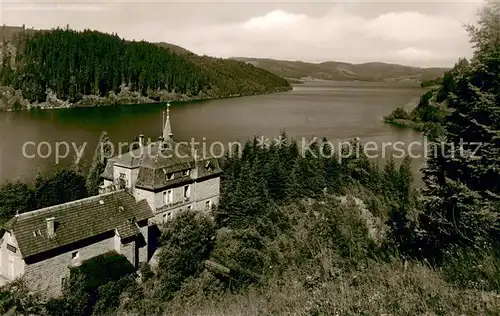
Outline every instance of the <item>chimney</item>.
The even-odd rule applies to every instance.
[[[55,236],[55,217],[51,217],[46,219],[47,227],[47,236],[50,238]]]
[[[158,141],[159,139],[159,149],[163,150],[165,146],[165,140],[163,136],[159,136]]]
[[[144,146],[144,136],[145,135],[141,134],[139,136],[139,144],[141,147]]]

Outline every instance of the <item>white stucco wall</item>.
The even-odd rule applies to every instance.
[[[139,201],[145,199],[150,207],[154,213],[156,209],[155,194],[154,192],[138,188],[134,188],[133,193],[136,200],[137,201]]]
[[[122,173],[125,175],[124,179],[126,182],[126,186],[127,188],[131,188],[132,187],[132,183],[136,180],[132,181],[132,169],[124,168],[126,167],[117,166],[115,165],[113,169],[113,177],[115,180],[120,178],[120,174]]]
[[[218,196],[220,192],[220,177],[209,179],[208,179],[204,181],[196,183],[194,184],[196,184],[195,188],[196,194],[194,198],[196,201],[200,201],[211,198],[215,196]]]
[[[18,247],[18,245],[14,235],[9,232],[5,232],[0,244],[0,275],[4,278],[8,280],[13,280],[18,277],[24,274],[25,265]],[[12,246],[16,249],[15,253],[7,248],[7,244]]]

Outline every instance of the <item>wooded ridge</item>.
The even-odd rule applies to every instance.
[[[266,93],[289,90],[290,86],[286,80],[267,71],[243,62],[197,55],[174,45],[163,43],[150,43],[143,41],[126,41],[117,35],[88,30],[76,31],[70,29],[34,30],[3,26],[0,30],[1,43],[0,48],[2,66],[0,70],[0,109],[22,109],[32,107],[61,107],[134,103],[146,103],[170,100],[183,100],[228,97]]]
[[[443,75],[447,68],[423,68],[377,62],[354,64],[344,62],[328,61],[320,63],[314,63],[299,61],[292,61],[261,58],[231,57],[232,59],[246,62],[255,66],[265,69],[282,77],[294,79],[312,78],[325,80],[348,81],[398,82],[419,83],[428,80],[433,80]]]

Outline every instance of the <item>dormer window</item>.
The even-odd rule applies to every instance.
[[[183,176],[189,176],[190,172],[190,171],[188,168],[187,170],[183,170],[182,173]]]
[[[167,181],[175,179],[174,178],[174,173],[167,173],[166,175],[166,179]]]

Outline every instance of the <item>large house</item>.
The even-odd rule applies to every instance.
[[[0,232],[0,285],[22,276],[30,287],[39,289],[49,296],[58,296],[61,292],[63,281],[69,277],[71,270],[99,257],[122,256],[135,269],[142,263],[150,261],[154,253],[158,225],[171,219],[182,211],[193,210],[209,210],[218,203],[221,170],[217,159],[210,157],[200,157],[184,144],[175,142],[171,131],[168,105],[163,134],[156,143],[145,144],[142,136],[139,147],[125,154],[109,159],[102,177],[104,181],[99,195],[18,215],[6,223]]]
[[[139,138],[139,147],[125,154],[109,159],[102,175],[103,181],[101,192],[105,192],[119,188],[130,190],[137,200],[145,199],[153,211],[155,216],[152,222],[158,224],[164,223],[183,211],[188,210],[209,210],[218,203],[219,198],[221,169],[217,159],[205,154],[201,155],[184,143],[174,141],[170,122],[169,105],[167,105],[167,113],[162,134],[156,142],[145,144],[143,134]]]
[[[1,232],[0,249],[0,277],[4,283],[22,276],[31,288],[40,290],[48,296],[57,296],[61,294],[62,283],[70,274],[70,270],[83,264],[88,260],[101,255],[112,254],[124,256],[136,269],[141,263],[148,261],[148,220],[153,217],[152,211],[145,199],[137,201],[129,192],[121,190],[16,215],[4,225]]]

